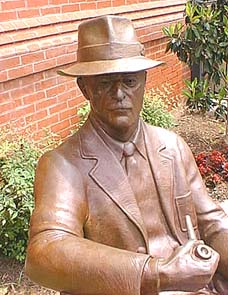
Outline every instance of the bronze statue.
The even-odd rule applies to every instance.
[[[51,289],[59,290],[62,294],[85,295],[151,295],[169,291],[168,294],[207,294],[228,294],[228,218],[222,209],[209,198],[192,155],[187,145],[180,137],[169,131],[160,128],[147,125],[138,118],[142,105],[147,70],[161,64],[161,62],[151,60],[143,56],[143,47],[137,40],[132,23],[127,18],[116,16],[103,16],[82,23],[79,27],[78,58],[77,63],[60,73],[77,78],[78,85],[86,99],[90,100],[91,108],[89,118],[83,127],[64,143],[41,158],[37,167],[35,185],[35,209],[32,216],[30,230],[30,238],[26,263],[26,271],[32,280]]]

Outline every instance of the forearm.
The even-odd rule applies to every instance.
[[[40,233],[34,237],[29,244],[26,265],[26,271],[30,278],[40,284],[49,288],[70,293],[83,294],[98,294],[114,295],[118,294],[125,295],[140,295],[142,273],[145,264],[149,257],[148,255],[136,253],[115,248],[93,242],[83,238],[78,238],[73,235],[53,230]]]

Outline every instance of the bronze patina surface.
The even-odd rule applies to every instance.
[[[36,171],[35,188],[35,209],[31,218],[30,233],[26,264],[26,271],[32,280],[51,289],[59,290],[61,294],[82,295],[132,295],[175,294],[228,294],[228,217],[221,208],[208,197],[207,192],[189,148],[181,138],[172,132],[146,124],[138,118],[142,106],[147,70],[162,63],[144,57],[142,45],[138,41],[132,24],[128,19],[117,16],[103,16],[82,23],[79,27],[79,40],[78,59],[74,66],[59,72],[68,76],[77,77],[78,85],[86,99],[90,101],[91,111],[88,120],[80,130],[57,148],[41,157]]]

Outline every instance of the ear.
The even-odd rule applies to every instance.
[[[85,80],[84,81],[83,77],[78,77],[77,80],[77,84],[83,95],[87,100],[90,100],[86,87]]]
[[[145,83],[147,79],[147,71],[145,71]]]

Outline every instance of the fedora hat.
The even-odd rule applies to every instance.
[[[132,23],[128,18],[112,15],[106,15],[82,22],[79,26],[78,31],[78,39],[77,62],[71,66],[63,70],[57,71],[61,75],[76,77],[81,76],[97,75],[101,74],[110,73],[135,72],[155,67],[162,64],[164,62],[149,59],[144,56],[144,47],[138,40]]]

